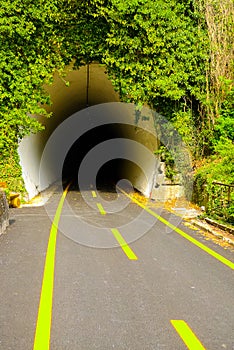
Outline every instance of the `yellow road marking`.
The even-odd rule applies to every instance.
[[[92,197],[95,198],[97,197],[97,195],[95,191],[92,191]]]
[[[149,213],[150,214],[155,217],[164,224],[171,228],[173,230],[180,235],[201,249],[221,262],[230,268],[234,270],[234,263],[227,259],[222,256],[198,241],[168,221],[159,215],[157,214],[152,210],[148,208],[144,205],[134,198],[133,198],[123,190],[119,188],[122,193],[124,194],[139,206]]]
[[[103,207],[101,203],[97,203],[97,206],[101,214],[101,215],[105,215],[106,213],[106,212]]]
[[[181,338],[188,348],[190,350],[205,350],[204,346],[203,346],[199,340],[185,321],[181,320],[171,320],[171,323]]]
[[[113,228],[111,230],[113,234],[116,239],[127,256],[130,260],[138,260],[138,258],[132,250],[128,245],[118,230],[119,229]]]
[[[51,327],[52,313],[53,293],[54,277],[54,273],[55,259],[56,249],[57,231],[63,205],[68,189],[70,185],[69,184],[63,193],[61,198],[55,214],[54,220],[51,227],[47,250],[45,262],[43,279],[41,291],[40,301],[38,313],[37,322],[34,341],[34,345],[33,350],[49,350],[50,346],[50,339]]]

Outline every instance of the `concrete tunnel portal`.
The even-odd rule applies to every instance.
[[[52,106],[45,108],[54,115],[50,118],[45,120],[40,119],[45,126],[45,130],[35,135],[31,135],[23,140],[19,147],[19,153],[23,176],[29,200],[59,180],[64,183],[71,180],[76,184],[81,164],[86,163],[86,170],[83,177],[87,183],[94,180],[90,178],[90,173],[94,173],[97,189],[112,189],[120,179],[128,179],[134,187],[148,197],[154,185],[155,175],[158,165],[158,159],[153,155],[158,146],[158,140],[156,136],[153,117],[150,110],[145,111],[144,116],[137,119],[137,112],[132,104],[124,104],[119,102],[119,98],[105,72],[104,68],[98,64],[92,64],[88,67],[84,66],[78,70],[68,70],[65,80],[70,82],[67,87],[62,78],[55,76],[53,84],[47,88],[52,100]],[[87,163],[83,161],[87,158]]]

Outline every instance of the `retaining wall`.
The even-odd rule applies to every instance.
[[[4,232],[9,224],[9,208],[8,203],[7,201],[5,192],[0,190],[0,235]]]

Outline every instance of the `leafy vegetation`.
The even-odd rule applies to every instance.
[[[43,90],[43,83],[49,83],[52,79],[52,75],[55,69],[61,69],[64,65],[60,55],[56,55],[59,49],[59,41],[54,30],[54,22],[56,22],[56,15],[53,4],[48,1],[35,3],[32,1],[7,0],[1,4],[0,13],[0,39],[1,43],[0,58],[0,112],[1,116],[0,123],[0,174],[1,180],[5,180],[10,188],[17,191],[22,190],[23,186],[17,151],[18,143],[23,137],[31,133],[36,133],[44,128],[33,116],[38,115],[48,116],[42,105],[49,102],[49,98]]]
[[[95,60],[105,65],[107,73],[122,101],[148,105],[172,121],[192,154],[196,171],[197,186],[214,181],[233,183],[233,135],[234,131],[233,86],[233,46],[234,29],[233,20],[234,6],[232,0],[156,0],[87,0],[45,0],[41,1],[25,0],[6,0],[0,7],[0,38],[1,42],[0,61],[0,181],[6,181],[10,189],[22,191],[23,185],[17,151],[18,143],[26,135],[40,131],[43,127],[34,116],[37,115],[49,117],[43,106],[50,103],[50,97],[44,92],[43,85],[52,83],[54,71],[62,74],[64,67],[73,61],[75,68]],[[173,178],[173,164],[167,156],[170,166],[169,176]]]
[[[216,182],[222,183],[226,185],[234,185],[234,121],[233,90],[227,97],[220,112],[220,115],[214,127],[213,148],[213,152],[208,158],[204,160],[204,164],[197,171],[195,180],[195,200],[201,204],[206,206],[206,210],[209,215],[215,218],[222,218],[234,224],[234,192],[232,187],[217,185]]]

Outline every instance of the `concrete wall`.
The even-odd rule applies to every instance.
[[[185,192],[180,176],[178,176],[178,178],[176,182],[172,183],[171,181],[167,180],[165,173],[166,173],[165,163],[163,162],[159,162],[158,164],[157,175],[155,179],[154,184],[152,191],[151,197],[158,200],[159,201],[164,202],[168,200],[184,197],[185,196]]]

